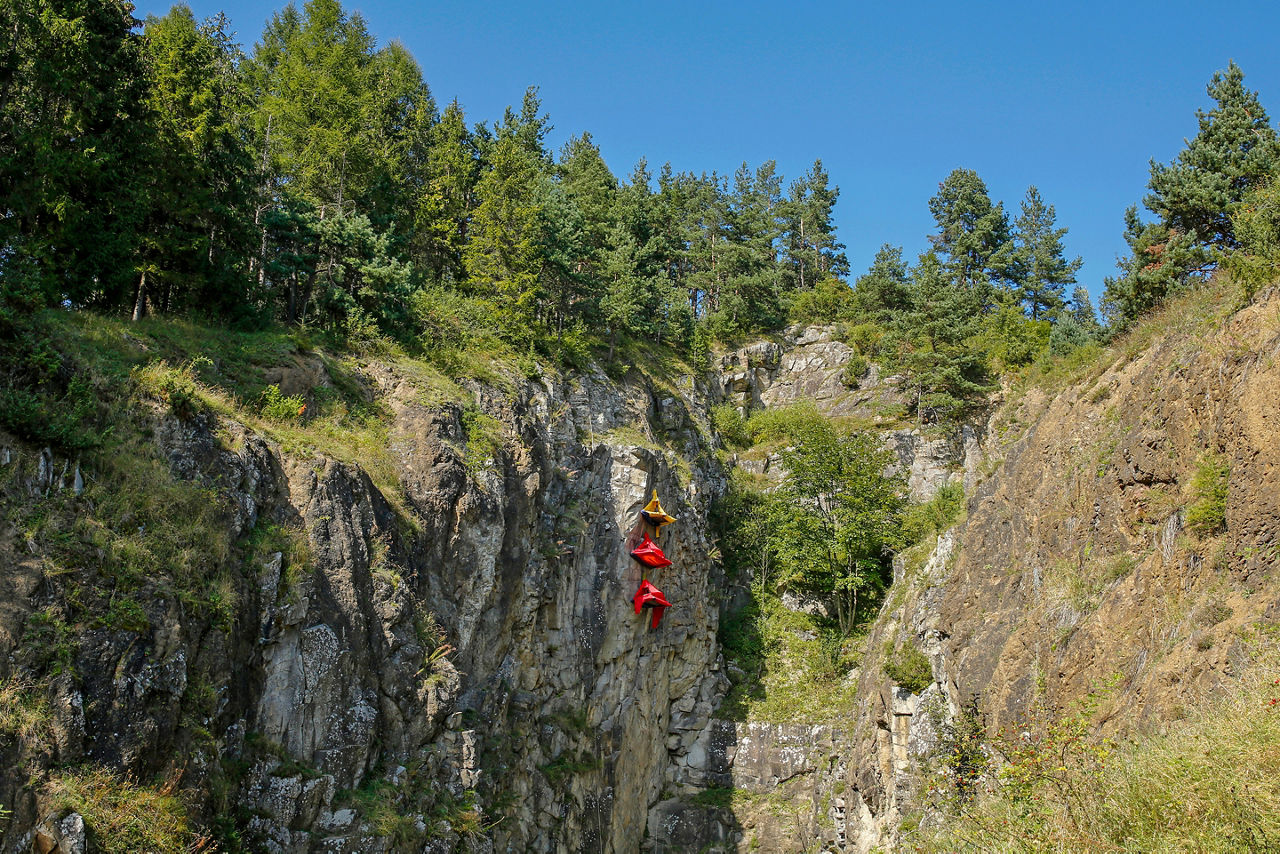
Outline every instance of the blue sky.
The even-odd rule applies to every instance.
[[[1067,252],[1085,258],[1078,277],[1096,296],[1123,247],[1122,210],[1143,197],[1150,159],[1170,161],[1196,131],[1195,110],[1210,106],[1204,85],[1233,58],[1274,118],[1280,115],[1280,69],[1275,58],[1280,6],[1261,2],[1099,2],[1047,5],[1024,3],[751,2],[545,3],[379,0],[348,1],[345,8],[362,13],[380,43],[399,38],[415,55],[439,103],[458,98],[471,121],[495,119],[531,85],[538,85],[554,126],[553,145],[589,130],[615,174],[624,177],[642,155],[655,170],[667,160],[678,170],[728,172],[773,158],[789,180],[820,158],[841,190],[836,222],[855,274],[865,270],[880,243],[902,244],[910,257],[924,249],[933,224],[926,203],[952,168],[974,168],[1013,215],[1028,185],[1036,185],[1068,229]],[[276,5],[235,0],[192,0],[197,17],[224,10],[248,50]],[[170,3],[140,2],[136,15],[164,14]]]

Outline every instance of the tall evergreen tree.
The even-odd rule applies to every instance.
[[[1116,263],[1122,274],[1105,280],[1102,308],[1110,326],[1119,331],[1128,327],[1142,314],[1154,308],[1169,294],[1181,289],[1193,278],[1206,272],[1211,262],[1211,257],[1205,246],[1191,233],[1177,231],[1162,223],[1144,223],[1139,216],[1135,205],[1126,209],[1124,238],[1131,252]]]
[[[148,133],[143,45],[130,4],[121,0],[6,0],[0,6],[0,32],[4,32],[0,70],[0,288],[40,294],[49,299],[116,306],[127,302],[144,187],[139,179],[147,167],[144,144]]]
[[[467,128],[463,111],[456,100],[447,106],[439,122],[432,127],[428,146],[425,184],[418,199],[415,217],[414,257],[432,279],[457,285],[462,283],[466,275],[462,260],[468,234],[468,223],[476,203],[475,192],[480,167],[475,139]]]
[[[928,202],[939,231],[929,238],[942,263],[944,272],[960,285],[980,293],[984,302],[989,301],[988,288],[1006,277],[1010,266],[1009,223],[1002,205],[992,203],[985,184],[975,171],[956,168],[939,186],[938,193]]]
[[[1229,248],[1237,244],[1230,217],[1249,189],[1258,185],[1280,165],[1280,143],[1256,92],[1244,88],[1242,70],[1232,61],[1225,72],[1216,72],[1206,90],[1216,105],[1208,111],[1197,110],[1199,132],[1170,165],[1151,163],[1150,191],[1143,203],[1159,217],[1163,225],[1176,232],[1195,235],[1198,241]]]
[[[723,333],[731,334],[741,330],[774,326],[781,320],[779,271],[777,261],[777,241],[780,234],[780,181],[774,161],[769,161],[752,171],[744,162],[735,173],[733,191],[729,199],[723,248],[718,264],[722,275],[716,321]]]
[[[783,226],[782,242],[786,264],[784,275],[787,287],[792,290],[803,290],[813,287],[820,278],[827,275],[843,276],[848,273],[848,262],[843,252],[844,246],[836,238],[833,218],[834,206],[839,195],[839,188],[829,185],[829,176],[820,160],[816,160],[806,174],[792,183],[782,210]]]
[[[897,352],[896,360],[906,375],[907,387],[915,393],[913,408],[921,422],[949,418],[964,408],[973,397],[988,390],[985,357],[972,343],[981,328],[984,307],[980,291],[947,273],[935,252],[924,253],[911,272],[911,308],[900,315],[893,331]]]
[[[139,291],[134,301],[134,315],[141,316],[148,303],[166,310],[195,306],[231,314],[247,311],[243,263],[251,248],[252,232],[247,216],[253,202],[255,176],[244,123],[251,105],[239,71],[241,54],[232,41],[225,15],[199,24],[187,6],[177,5],[164,18],[149,17],[145,31],[150,82],[148,98],[154,130],[148,140],[151,168],[144,173],[147,199],[139,249]],[[151,274],[151,294],[142,281]]]
[[[910,309],[912,297],[911,282],[907,264],[903,258],[901,248],[885,244],[879,248],[868,271],[856,280],[853,295],[853,305],[855,310],[871,321],[883,325],[888,325],[903,312]]]
[[[545,263],[543,231],[550,163],[542,142],[549,126],[536,98],[536,90],[528,90],[520,115],[509,108],[487,148],[487,168],[476,185],[478,204],[472,216],[463,258],[473,293],[493,301],[501,327],[513,339],[526,338],[542,307],[542,283],[540,277]]]
[[[1031,186],[1021,205],[1021,212],[1014,224],[1014,238],[1013,261],[1017,271],[1014,277],[1021,301],[1033,320],[1054,317],[1064,304],[1064,293],[1067,286],[1075,283],[1075,274],[1083,263],[1079,257],[1069,261],[1064,257],[1062,238],[1067,232],[1066,228],[1055,228],[1056,215],[1053,206],[1044,203],[1036,187]]]

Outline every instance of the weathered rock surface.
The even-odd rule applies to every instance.
[[[372,380],[393,412],[391,440],[403,496],[387,496],[359,468],[329,458],[293,456],[234,422],[203,414],[190,420],[157,414],[154,439],[175,476],[207,485],[226,501],[228,531],[237,538],[265,522],[305,530],[307,563],[291,566],[282,553],[246,567],[235,626],[216,627],[185,619],[177,602],[148,604],[152,627],[146,634],[97,631],[79,639],[75,678],[53,699],[59,761],[86,757],[140,778],[172,772],[195,671],[214,704],[200,725],[210,738],[184,770],[183,786],[197,793],[239,762],[227,809],[240,811],[244,844],[268,852],[360,852],[402,850],[635,851],[673,762],[690,749],[679,735],[705,727],[722,689],[715,638],[717,623],[706,516],[723,480],[705,439],[705,392],[691,380],[660,394],[643,379],[615,383],[601,373],[524,385],[514,394],[474,386],[480,409],[501,426],[500,450],[485,460],[468,456],[460,406],[426,406],[412,381],[375,365]],[[630,597],[641,577],[629,550],[639,538],[639,510],[656,488],[679,522],[662,533],[661,544],[675,565],[653,576],[673,604],[657,630],[633,613]],[[0,786],[0,803],[16,805],[14,820],[1,830],[5,850],[78,850],[71,817],[50,812],[42,794],[13,773]],[[3,581],[18,598],[0,625],[5,662],[20,640],[40,578],[38,561],[29,572],[5,572]],[[383,792],[397,812],[425,811],[391,838],[342,792]],[[29,493],[42,497],[76,481],[74,465],[45,452],[30,462]],[[486,811],[463,833],[438,818],[441,803],[463,813],[473,801]],[[315,363],[298,363],[277,378],[280,384],[315,381]],[[431,638],[430,624],[442,627],[444,648]]]

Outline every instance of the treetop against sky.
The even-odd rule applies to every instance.
[[[927,202],[954,167],[974,169],[1011,212],[1032,184],[1057,211],[1068,255],[1084,257],[1078,277],[1096,296],[1124,245],[1124,209],[1144,196],[1150,160],[1169,162],[1196,131],[1195,109],[1211,105],[1204,84],[1234,58],[1266,106],[1280,96],[1280,73],[1272,47],[1280,8],[1262,1],[1213,4],[1087,2],[1044,7],[1012,2],[880,4],[817,2],[774,4],[743,2],[614,4],[493,2],[365,0],[348,8],[361,14],[380,43],[398,39],[414,54],[439,104],[458,98],[471,120],[494,120],[531,85],[538,85],[555,128],[548,141],[554,151],[572,136],[589,130],[615,174],[625,175],[642,156],[655,166],[670,160],[677,170],[732,172],[741,163],[775,159],[783,175],[799,175],[819,157],[842,192],[835,220],[855,274],[867,268],[881,243],[903,244],[909,258],[924,249],[933,225]],[[199,18],[225,10],[244,48],[251,49],[276,4],[235,0],[195,0],[191,7]],[[143,0],[137,16],[166,13],[169,3]]]

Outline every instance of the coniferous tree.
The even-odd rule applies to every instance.
[[[922,254],[911,274],[911,307],[899,316],[890,346],[896,353],[895,360],[905,373],[907,387],[915,393],[913,408],[921,422],[946,419],[955,415],[973,398],[988,389],[985,357],[972,343],[980,331],[984,308],[981,291],[950,275],[933,251]]]
[[[780,177],[772,160],[752,171],[744,162],[735,173],[733,192],[729,200],[724,242],[719,264],[721,287],[715,321],[722,334],[776,325],[781,320],[779,271],[777,263],[776,242],[779,236]]]
[[[907,264],[902,256],[902,248],[884,244],[878,250],[868,271],[856,280],[853,292],[854,309],[868,320],[886,326],[911,307],[911,281]]]
[[[1013,263],[1016,267],[1015,281],[1021,301],[1032,320],[1053,318],[1064,304],[1064,293],[1067,286],[1075,283],[1075,274],[1083,263],[1079,257],[1069,261],[1065,258],[1062,238],[1067,232],[1066,228],[1055,228],[1056,215],[1053,206],[1044,203],[1036,187],[1032,186],[1028,190],[1014,225]]]
[[[468,236],[468,224],[476,203],[476,185],[480,167],[476,141],[467,128],[463,111],[455,99],[445,110],[439,122],[431,129],[427,155],[426,180],[418,200],[415,216],[414,258],[433,280],[461,286],[466,277],[463,256]]]
[[[1230,249],[1237,243],[1230,218],[1250,188],[1257,186],[1280,164],[1280,143],[1256,92],[1244,88],[1242,70],[1232,61],[1225,72],[1216,72],[1206,89],[1217,105],[1208,111],[1196,111],[1200,131],[1170,165],[1151,163],[1150,194],[1143,201],[1172,232],[1194,235],[1196,240]]]
[[[1175,230],[1161,223],[1144,223],[1138,215],[1136,206],[1130,206],[1125,213],[1125,240],[1130,250],[1130,254],[1117,262],[1121,275],[1105,279],[1102,307],[1110,326],[1118,331],[1128,327],[1141,315],[1156,306],[1169,294],[1182,288],[1193,278],[1206,272],[1212,258],[1206,248],[1191,234]]]
[[[492,139],[485,145],[487,168],[476,185],[478,204],[473,214],[463,258],[472,292],[493,302],[501,328],[513,339],[527,338],[543,304],[541,274],[544,264],[544,213],[548,198],[545,184],[549,179],[550,159],[542,142],[550,127],[540,109],[535,90],[528,90],[520,114],[508,108]]]
[[[937,233],[929,238],[942,264],[943,271],[959,285],[979,293],[984,303],[990,301],[989,289],[1006,278],[1012,261],[1008,219],[1001,204],[992,204],[985,184],[974,170],[956,169],[939,186],[939,192],[928,202],[938,228]]]
[[[144,145],[148,131],[143,45],[130,4],[119,0],[8,0],[0,5],[0,31],[5,44],[0,69],[0,207],[0,287],[8,294],[19,290],[37,299],[69,300],[74,304],[122,305],[127,302],[145,186],[139,178],[148,167]]]
[[[194,306],[231,315],[248,311],[243,264],[251,248],[252,232],[247,214],[253,202],[255,175],[246,143],[244,119],[251,105],[239,69],[241,54],[231,40],[225,15],[198,23],[187,6],[175,6],[164,18],[149,17],[145,30],[149,77],[148,103],[154,130],[148,139],[150,167],[144,177],[147,198],[138,251],[139,290],[134,303],[135,318],[144,312],[148,302],[165,311]],[[150,295],[142,280],[152,273]]]
[[[783,230],[782,240],[785,260],[784,279],[789,290],[804,290],[812,287],[824,276],[842,276],[848,273],[848,263],[843,253],[844,246],[836,238],[833,220],[834,205],[839,195],[839,189],[829,185],[829,176],[820,160],[816,160],[805,175],[791,184],[787,198],[782,208]]]

